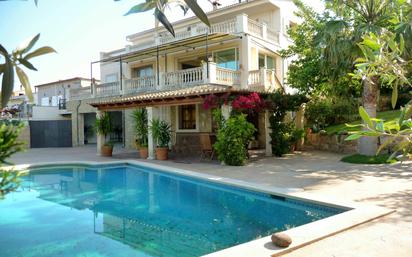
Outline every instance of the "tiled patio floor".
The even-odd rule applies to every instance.
[[[412,163],[392,165],[352,165],[339,162],[341,155],[322,152],[303,152],[280,158],[265,158],[251,163],[243,167],[236,167],[222,166],[216,162],[201,162],[191,159],[186,159],[182,161],[174,160],[164,162],[158,161],[147,161],[204,173],[216,175],[272,186],[298,189],[294,195],[304,196],[308,193],[316,194],[332,202],[336,200],[350,200],[378,205],[398,210],[396,212],[378,220],[362,225],[302,248],[286,255],[290,257],[333,257],[375,257],[386,256],[408,257],[412,256]],[[70,148],[31,149],[26,152],[14,155],[12,161],[17,164],[30,164],[42,162],[65,161],[80,161],[84,160],[101,162],[122,159],[134,159],[137,154],[132,152],[117,151],[113,158],[107,158],[96,156],[95,147]]]

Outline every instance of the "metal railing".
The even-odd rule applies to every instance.
[[[59,110],[66,110],[66,99],[59,99],[59,101],[58,106]]]

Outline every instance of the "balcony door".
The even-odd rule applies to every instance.
[[[181,70],[183,70],[195,68],[201,67],[201,61],[197,59],[191,59],[193,60],[188,60],[182,61],[180,62],[180,66]]]

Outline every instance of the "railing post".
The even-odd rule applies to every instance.
[[[95,98],[97,97],[96,87],[96,83],[92,83],[91,87],[92,91],[92,97]]]
[[[216,71],[217,73],[216,67],[216,63],[212,62],[205,62],[203,65],[203,79],[205,83],[216,83],[216,74],[217,76]]]
[[[248,33],[248,17],[245,13],[236,16],[236,26],[235,31],[236,33],[240,33],[245,32],[243,33]]]
[[[158,74],[159,78],[157,79],[156,77],[156,81],[159,81],[159,84],[157,85],[157,89],[162,90],[160,89],[164,89],[166,87],[165,82],[166,78],[165,77],[165,73],[161,71]]]
[[[267,39],[267,24],[264,22],[262,22],[262,37],[263,39]]]

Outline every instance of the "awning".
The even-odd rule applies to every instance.
[[[92,64],[97,63],[113,62],[117,62],[121,60],[123,62],[130,62],[163,55],[186,50],[189,49],[195,49],[200,47],[204,47],[220,43],[225,41],[232,40],[237,38],[241,38],[241,35],[229,34],[218,33],[214,33],[209,35],[207,34],[195,36],[180,40],[175,41],[161,45],[146,48],[128,53],[116,56],[103,59],[98,61],[92,62]]]

